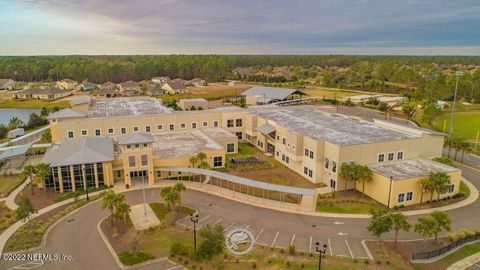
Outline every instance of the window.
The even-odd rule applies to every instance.
[[[139,144],[135,144],[135,148],[139,148],[141,146]]]
[[[313,177],[313,171],[309,169],[309,172],[308,173],[309,177]]]
[[[304,167],[304,174],[307,175],[308,175],[308,168],[306,167]]]
[[[126,134],[126,128],[121,128],[121,134]]]
[[[129,156],[128,159],[129,163],[129,167],[135,167],[135,156]]]
[[[70,138],[74,138],[74,132],[72,131],[68,131],[67,133],[67,137]]]
[[[142,155],[141,156],[141,165],[143,166],[147,166],[148,164],[148,156],[144,154]]]
[[[186,123],[182,123],[180,124],[182,129],[185,129],[186,127]]]
[[[218,127],[218,121],[214,121],[213,124],[214,127]]]
[[[329,168],[329,159],[327,158],[325,158],[325,166],[324,164],[326,170],[327,169]]]
[[[394,160],[394,153],[392,152],[393,153],[388,153],[388,161],[390,161]]]
[[[234,127],[234,120],[232,119],[228,119],[227,122],[227,127]]]
[[[108,134],[113,134],[114,133],[114,129],[113,128],[109,128],[108,130]]]
[[[237,136],[238,140],[242,140],[242,136],[243,136],[242,132],[236,132],[235,135]]]
[[[233,153],[235,150],[234,143],[228,143],[226,146],[226,152],[229,153]]]
[[[87,134],[87,130],[82,130],[81,133],[82,136],[87,136],[88,132]]]
[[[157,171],[157,177],[160,178],[161,176],[161,171]]]
[[[95,136],[100,136],[101,134],[101,133],[100,129],[96,129],[95,132]]]
[[[333,161],[332,159],[332,171],[335,172],[336,172],[336,161]]]
[[[314,155],[313,151],[310,151],[309,153],[309,157],[313,159]]]
[[[149,126],[145,126],[145,131],[147,132],[151,132],[151,127]]]
[[[406,201],[411,201],[413,198],[413,192],[407,192],[406,195]]]
[[[286,156],[286,161],[287,165],[289,162],[289,158],[290,157]]]
[[[176,128],[175,127],[174,124],[169,124],[169,130],[172,131]]]
[[[147,148],[145,147],[148,147],[148,144],[146,143],[144,143],[143,146],[143,147]]]
[[[236,126],[238,127],[242,127],[242,119],[236,119]]]
[[[330,187],[335,190],[336,188],[336,181],[334,179],[330,179]]]
[[[403,158],[403,152],[401,151],[399,152],[397,152],[397,160],[402,160]]]
[[[384,162],[384,159],[385,155],[383,154],[379,154],[378,157],[378,162]]]
[[[128,149],[131,149],[131,145],[126,145],[127,150]]]
[[[279,156],[279,152],[277,150],[276,152],[276,156]]]
[[[197,127],[197,123],[193,122],[192,124],[191,122],[192,129],[196,129]]]
[[[139,128],[138,126],[134,126],[133,129],[134,132],[138,132]]]
[[[449,193],[453,193],[455,189],[455,184],[451,184],[449,188],[449,192],[448,190]]]
[[[118,172],[116,174],[118,179],[119,178],[122,176],[122,171],[120,170],[115,171]]]
[[[217,156],[213,158],[213,166],[216,167],[221,167],[223,162],[222,161],[222,156]]]
[[[398,197],[397,202],[400,203],[404,202],[405,200],[405,193],[402,193],[398,194]]]
[[[203,127],[208,127],[208,122],[207,121],[203,121]]]
[[[163,126],[164,125],[161,124],[157,125],[157,130],[163,130]]]
[[[280,138],[277,134],[276,138],[278,142],[280,139]]]
[[[286,155],[282,154],[282,161],[285,161],[285,156]]]
[[[283,138],[282,141],[283,145],[287,144],[286,143],[286,138]]]

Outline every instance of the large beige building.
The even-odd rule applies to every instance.
[[[391,206],[417,203],[421,190],[419,180],[430,172],[447,172],[451,177],[452,190],[440,196],[449,196],[458,192],[460,183],[460,171],[430,160],[441,155],[444,135],[428,130],[386,121],[368,121],[328,112],[319,107],[309,106],[290,107],[262,106],[246,109],[229,107],[198,111],[175,112],[162,105],[157,99],[143,98],[120,98],[93,100],[84,111],[66,110],[49,115],[53,142],[60,142],[91,137],[103,137],[112,138],[115,146],[115,158],[112,162],[113,180],[132,184],[132,177],[145,176],[151,184],[163,176],[155,171],[165,167],[191,166],[188,159],[200,151],[208,155],[207,161],[212,168],[224,166],[225,154],[237,152],[237,139],[247,141],[265,153],[270,153],[277,160],[313,183],[323,183],[335,190],[355,188],[353,183],[346,183],[338,176],[343,163],[354,163],[371,166],[375,180],[366,186],[366,193],[378,201]],[[387,192],[392,196],[389,204],[384,197]],[[414,166],[416,170],[414,174],[400,173],[411,171]],[[385,188],[385,178],[389,184]]]

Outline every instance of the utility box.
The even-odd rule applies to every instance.
[[[8,131],[7,137],[10,139],[11,139],[21,136],[25,134],[25,132],[23,128],[19,128],[15,129]]]

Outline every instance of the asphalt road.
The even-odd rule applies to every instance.
[[[260,208],[195,191],[186,191],[183,196],[183,203],[199,211],[199,227],[209,224],[222,224],[226,230],[236,227],[245,227],[251,230],[259,243],[270,246],[287,248],[290,244],[294,244],[298,250],[310,251],[315,249],[314,242],[318,242],[328,244],[327,254],[350,257],[361,258],[367,257],[366,253],[361,244],[362,239],[373,239],[366,229],[368,219],[332,218],[307,216],[281,212],[273,210]],[[30,252],[66,254],[72,257],[72,261],[36,263],[0,263],[0,269],[120,269],[97,231],[97,225],[108,213],[100,208],[99,202],[95,202],[73,214],[52,228],[47,238],[46,246]],[[448,212],[453,221],[453,230],[466,229],[477,229],[480,219],[478,212],[480,200],[471,205]],[[476,187],[480,189],[480,172],[467,167],[462,167],[464,177],[470,180]],[[130,205],[142,203],[142,192],[138,190],[125,193]],[[147,202],[160,202],[159,188],[146,190]],[[137,269],[169,269],[176,266],[166,262],[161,262]],[[416,239],[420,237],[413,232],[399,234],[402,239]],[[178,226],[191,227],[190,222],[188,218],[178,221]],[[392,239],[393,234],[388,234],[383,239]],[[413,223],[418,217],[414,216],[410,218]]]

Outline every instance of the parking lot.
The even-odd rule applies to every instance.
[[[368,257],[367,253],[360,240],[353,240],[348,237],[348,233],[344,232],[339,232],[326,237],[320,238],[319,235],[324,235],[321,231],[320,227],[313,224],[309,230],[304,229],[295,232],[294,228],[287,230],[268,228],[255,225],[257,222],[241,222],[227,219],[217,216],[205,213],[205,216],[199,211],[199,220],[197,226],[197,230],[208,224],[212,225],[221,224],[226,232],[236,227],[247,228],[254,234],[257,244],[270,247],[287,249],[291,245],[295,245],[297,252],[315,252],[315,243],[319,242],[321,247],[327,243],[327,255],[338,256],[362,259]],[[177,225],[193,230],[193,225],[190,220],[190,216],[177,221]],[[338,226],[340,229],[343,222],[337,222],[332,226]]]

